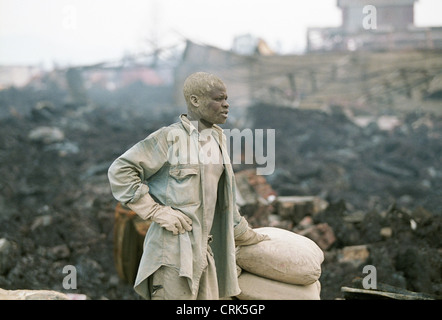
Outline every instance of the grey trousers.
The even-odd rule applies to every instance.
[[[162,266],[149,277],[148,282],[148,290],[150,290],[152,300],[219,300],[218,286],[215,263],[210,247],[206,255],[208,264],[204,270],[200,279],[198,291],[193,295],[191,291],[186,277],[180,277],[177,269],[167,266]]]

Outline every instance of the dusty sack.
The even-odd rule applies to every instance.
[[[306,237],[284,229],[272,227],[264,227],[254,229],[256,232],[269,235],[270,239],[253,245],[238,247],[236,254],[237,263],[243,270],[262,277],[290,284],[301,285],[309,285],[318,280],[321,274],[321,265],[324,259],[324,253],[315,242]]]
[[[289,284],[265,278],[243,271],[238,280],[241,293],[236,297],[241,300],[320,300],[320,290],[321,288],[319,280],[313,283],[306,286]]]

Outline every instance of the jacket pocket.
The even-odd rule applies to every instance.
[[[170,176],[177,180],[182,180],[188,178],[192,176],[198,175],[199,171],[199,167],[198,166],[186,167],[182,167],[176,166],[178,167],[172,167],[169,171]]]
[[[200,196],[200,171],[198,165],[180,165],[171,167],[169,171],[170,178],[168,180],[167,195],[168,201],[168,205],[179,208],[185,206],[197,205],[201,201]]]

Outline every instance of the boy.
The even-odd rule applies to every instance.
[[[115,198],[126,205],[144,219],[152,219],[152,223],[146,235],[143,253],[134,287],[135,291],[146,299],[212,299],[239,295],[240,291],[238,284],[235,255],[235,246],[254,244],[269,238],[255,232],[239,213],[236,204],[236,188],[234,175],[226,148],[226,138],[218,124],[226,123],[229,107],[226,86],[216,75],[203,72],[198,72],[191,75],[185,80],[183,91],[187,106],[187,114],[180,115],[180,121],[169,126],[161,128],[133,146],[113,162],[109,169],[108,174],[112,192]]]

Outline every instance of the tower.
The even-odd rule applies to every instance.
[[[358,33],[362,28],[362,22],[364,17],[363,10],[364,6],[370,5],[376,7],[377,17],[377,29],[380,31],[398,31],[405,30],[414,25],[414,3],[418,0],[337,0],[337,5],[342,11],[342,29],[347,34],[351,34]]]

